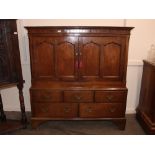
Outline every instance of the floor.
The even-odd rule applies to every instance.
[[[50,121],[43,124],[36,129],[31,129],[30,123],[27,128],[28,129],[22,129],[18,130],[8,133],[10,135],[144,135],[145,133],[135,118],[135,114],[131,114],[126,116],[127,120],[126,125],[126,129],[123,131],[118,129],[112,122],[104,121]]]

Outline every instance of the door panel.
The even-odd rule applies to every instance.
[[[113,77],[111,76],[115,77],[119,77],[120,71],[120,63],[121,46],[118,44],[114,43],[111,43],[104,45],[103,59],[102,63],[103,67],[103,72],[102,76],[106,77],[110,76]]]
[[[81,59],[82,59],[80,63],[80,66],[82,70],[82,75],[87,77],[87,76],[91,77],[95,77],[99,76],[99,72],[100,56],[100,46],[95,43],[91,42],[92,43],[89,43],[83,46],[83,51],[85,51],[80,54],[82,54]]]
[[[55,75],[54,54],[55,56],[54,45],[54,39],[52,39],[48,37],[34,37],[33,40],[34,44],[32,56],[34,58],[30,59],[33,60],[33,72],[35,79],[46,78],[51,78],[53,79]]]
[[[90,80],[95,80],[99,78],[100,70],[100,59],[101,51],[101,47],[100,43],[98,43],[94,37],[80,37],[80,46],[79,53],[80,57],[79,61],[80,77],[81,79]]]
[[[77,64],[78,58],[76,53],[77,49],[77,37],[60,37],[55,41],[57,42],[56,47],[56,76],[57,76],[59,80],[64,80],[66,81],[71,80],[71,81],[76,79],[77,77]]]

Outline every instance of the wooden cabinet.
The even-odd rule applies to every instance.
[[[142,126],[146,132],[146,133],[151,134],[155,134],[155,63],[147,62],[149,61],[144,60],[143,63],[144,61],[143,73],[142,77],[141,90],[140,95],[139,104],[137,108],[137,118]]]
[[[18,36],[17,29],[16,20],[9,20],[4,19],[3,21],[1,18],[0,23],[0,90],[4,88],[15,86],[17,86],[17,87],[19,91],[19,96],[20,104],[22,115],[22,123],[25,127],[26,125],[26,121],[25,108],[23,94],[22,89],[23,91],[23,84],[24,82],[22,74],[20,58],[20,55],[18,43]],[[4,112],[3,107],[1,96],[0,97],[0,122],[2,122],[2,124],[0,124],[0,129],[1,131],[1,126],[3,126],[3,129],[10,130],[11,130],[12,126],[12,123],[11,125],[6,123],[6,117]],[[16,123],[13,128],[18,128],[18,126]],[[7,124],[6,128],[2,125]]]
[[[31,96],[32,118],[32,126],[35,127],[42,122],[49,120],[61,119],[76,120],[94,120],[98,119],[105,120],[110,120],[117,124],[121,129],[125,129],[125,114],[127,93],[126,82],[127,59],[128,55],[128,45],[131,27],[26,27],[28,30],[31,62],[32,84],[30,91]]]

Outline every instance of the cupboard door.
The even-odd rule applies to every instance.
[[[32,39],[32,46],[31,50],[32,50],[31,54],[32,72],[33,75],[31,76],[35,79],[54,79],[55,77],[55,63],[54,65],[55,60],[54,55],[55,57],[55,52],[54,48],[55,44],[55,38],[45,37],[40,37],[34,36],[36,37],[29,38]]]
[[[126,55],[127,54],[125,48],[124,43],[125,45],[125,38],[121,37],[117,37],[113,36],[114,37],[80,37],[80,41],[79,45],[80,49],[80,63],[79,61],[80,75],[81,79],[90,80],[94,79],[97,80],[102,80],[111,81],[115,80],[119,81],[123,80],[123,65],[125,61]]]
[[[79,55],[79,63],[80,77],[81,79],[90,80],[95,80],[99,78],[100,70],[100,62],[101,50],[101,46],[100,42],[99,42],[93,37],[80,37],[79,48],[80,46]],[[101,41],[102,38],[98,38],[99,40],[100,41]]]
[[[56,62],[55,61],[56,69],[56,75],[59,80],[68,81],[73,81],[77,79],[78,63],[77,46],[78,45],[77,41],[78,41],[77,37],[57,37],[56,42],[56,46],[55,50],[56,50],[55,54]]]
[[[101,77],[106,80],[110,79],[111,80],[115,80],[122,81],[123,79],[123,72],[124,62],[126,57],[126,53],[124,45],[123,40],[120,40],[122,39],[118,37],[114,37],[112,38],[107,38],[107,41],[104,43],[103,48],[103,54],[101,58],[102,59],[101,64]]]

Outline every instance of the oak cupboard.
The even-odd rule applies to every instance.
[[[32,85],[30,89],[32,114],[31,123],[32,121],[32,127],[36,127],[44,121],[53,120],[110,120],[117,124],[120,129],[124,129],[126,120],[125,116],[127,92],[126,83],[126,77],[128,54],[128,46],[131,27],[26,27],[28,31],[31,63]]]

